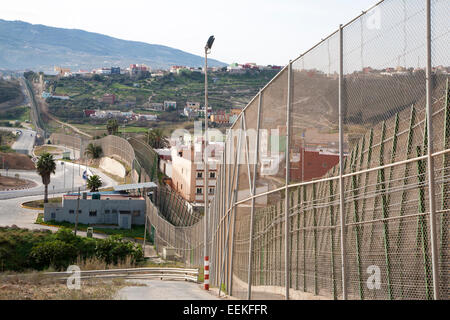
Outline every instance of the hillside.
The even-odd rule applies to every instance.
[[[7,81],[0,79],[0,105],[6,102],[23,98],[23,95],[20,88],[20,84],[16,81]]]
[[[27,69],[47,71],[52,70],[55,65],[59,65],[75,69],[90,69],[105,66],[119,66],[124,67],[134,63],[145,64],[154,68],[166,68],[172,65],[203,66],[203,58],[183,51],[165,46],[140,42],[122,40],[100,34],[73,29],[66,29],[50,27],[42,25],[35,25],[20,21],[6,21],[0,19],[0,69],[20,70]],[[224,66],[224,63],[212,59],[208,61],[211,66]]]
[[[169,74],[159,78],[132,79],[128,76],[99,77],[87,78],[61,78],[46,76],[47,83],[46,90],[57,95],[68,95],[72,99],[67,101],[52,99],[47,99],[49,110],[52,114],[64,120],[83,118],[82,110],[87,109],[103,109],[127,111],[132,110],[145,113],[149,106],[149,102],[154,103],[161,103],[167,100],[177,102],[178,112],[182,111],[187,101],[204,103],[204,75],[192,72],[186,72],[179,75]],[[209,85],[209,102],[214,110],[224,110],[232,108],[242,108],[257,94],[258,90],[266,84],[278,71],[264,71],[262,72],[249,72],[245,74],[235,75],[224,72],[211,73]],[[115,94],[118,100],[114,105],[99,102],[105,93]]]

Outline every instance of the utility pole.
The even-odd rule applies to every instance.
[[[65,165],[63,161],[61,163],[63,170],[64,182],[63,191],[65,188]]]
[[[76,217],[74,233],[76,237],[77,234],[78,220],[79,211],[80,199],[80,187],[78,187],[78,193],[77,202]]]
[[[207,56],[210,52],[215,39],[212,35],[208,40],[205,49],[205,115],[205,131],[204,152],[203,156],[204,168],[204,189],[203,187],[204,195],[204,289],[209,291],[209,261],[208,238],[208,229],[209,207],[209,197],[208,174],[208,158],[207,154],[208,140],[208,80],[207,71],[208,67],[207,60]]]
[[[72,193],[74,190],[74,164],[72,164]]]
[[[145,251],[146,241],[147,225],[147,211],[145,211],[145,225],[144,234],[143,249],[143,253],[145,259]],[[145,198],[145,193],[144,196]]]

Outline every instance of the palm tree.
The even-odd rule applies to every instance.
[[[97,192],[98,190],[102,185],[103,184],[100,177],[97,175],[91,175],[87,180],[87,185],[91,192]]]
[[[39,158],[36,164],[36,167],[37,171],[42,178],[42,181],[45,187],[44,198],[44,203],[48,203],[48,186],[50,182],[50,178],[51,174],[55,174],[56,166],[56,164],[54,160],[52,155],[48,153],[43,153]]]
[[[165,148],[169,146],[169,142],[167,138],[161,129],[151,129],[147,134],[147,142],[152,148],[156,149],[160,149]]]
[[[109,135],[117,135],[119,126],[118,123],[119,122],[115,119],[111,119],[107,121],[107,130]]]
[[[98,159],[102,154],[102,150],[101,146],[97,145],[95,145],[92,143],[90,143],[87,147],[84,154],[94,159]]]

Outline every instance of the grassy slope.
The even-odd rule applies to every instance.
[[[204,75],[196,73],[178,75],[168,75],[161,78],[153,79],[149,78],[140,80],[133,80],[126,76],[114,77],[100,81],[78,78],[65,78],[58,80],[53,77],[47,77],[50,82],[50,88],[57,94],[66,94],[76,101],[85,98],[100,98],[106,93],[114,93],[122,101],[136,101],[137,107],[147,102],[152,95],[152,102],[162,102],[166,100],[175,100],[181,109],[187,101],[204,102]],[[210,106],[218,108],[242,107],[277,73],[272,71],[257,73],[252,73],[241,75],[231,75],[227,73],[214,73],[210,75],[209,90]]]

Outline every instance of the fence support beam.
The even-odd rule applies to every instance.
[[[286,149],[285,153],[286,157],[286,178],[285,182],[286,186],[285,193],[285,207],[284,205],[285,213],[285,267],[285,299],[289,301],[290,277],[290,253],[289,255],[290,247],[289,243],[290,235],[290,227],[289,214],[290,210],[289,197],[289,191],[288,186],[290,182],[290,133],[291,129],[290,120],[290,116],[292,100],[292,61],[289,61],[288,74],[287,106],[286,111]]]
[[[251,300],[251,285],[252,273],[253,253],[252,255],[253,247],[254,221],[255,199],[256,198],[252,198],[251,210],[250,225],[250,236],[249,253],[248,276],[248,287],[247,300]],[[254,196],[256,192],[256,186],[257,166],[259,159],[259,142],[260,118],[262,94],[260,90],[258,100],[257,123],[256,136],[255,156],[253,167],[253,179],[251,187],[252,191],[252,196]]]
[[[341,260],[342,286],[342,299],[347,300],[347,284],[346,261],[346,257],[345,232],[345,212],[344,185],[343,174],[344,168],[343,145],[344,141],[343,114],[343,95],[344,93],[343,88],[344,84],[343,69],[343,29],[342,24],[339,27],[339,97],[339,165],[340,171],[339,169],[340,211],[340,222]]]
[[[436,218],[435,188],[434,165],[434,158],[432,157],[433,151],[433,136],[432,89],[432,55],[431,32],[431,0],[426,0],[426,4],[427,54],[426,79],[426,106],[427,116],[428,138],[428,151],[427,155],[428,167],[428,175],[430,215],[429,217],[430,221],[432,261],[433,283],[433,292],[435,301],[439,299],[439,281],[438,262],[437,241]]]

